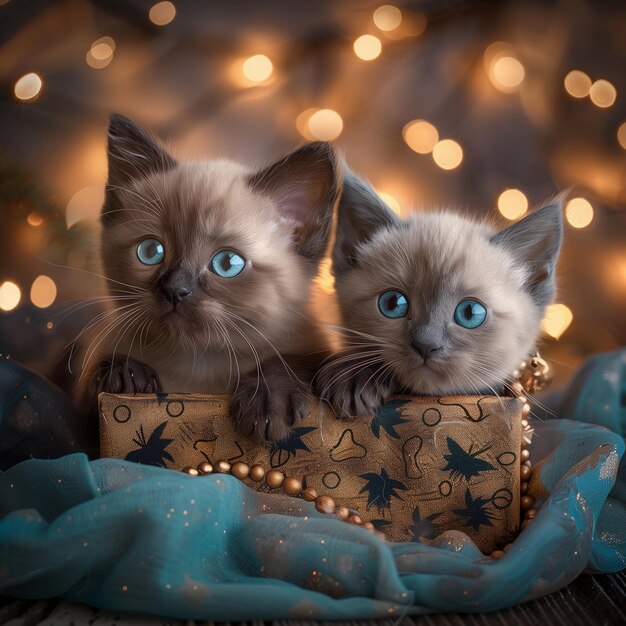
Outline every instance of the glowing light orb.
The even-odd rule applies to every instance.
[[[414,151],[420,154],[429,154],[433,149],[439,139],[439,135],[437,130],[434,125],[424,120],[413,120],[405,125],[402,132],[405,143]]]
[[[615,103],[617,96],[617,90],[608,80],[601,79],[594,82],[591,86],[589,94],[591,100],[598,108],[607,108],[611,106]]]
[[[43,86],[42,80],[38,74],[31,72],[21,77],[15,84],[14,93],[17,98],[23,101],[33,101],[39,94]]]
[[[584,98],[589,94],[592,83],[591,78],[585,73],[579,70],[572,70],[565,76],[564,85],[566,92],[574,98]]]
[[[257,54],[246,59],[242,65],[242,72],[246,79],[254,83],[261,83],[270,78],[273,72],[273,62],[265,55],[261,54]]]
[[[516,91],[523,81],[525,76],[525,71],[524,67],[519,60],[511,56],[502,56],[496,60],[493,64],[491,72],[489,76],[492,83],[497,89],[504,93],[510,93]]]
[[[401,206],[399,201],[391,194],[387,192],[383,191],[377,191],[378,195],[381,199],[392,211],[398,215],[401,215]]]
[[[16,308],[20,301],[21,297],[21,292],[18,286],[14,283],[10,281],[6,281],[0,285],[0,309],[7,312]]]
[[[570,325],[573,320],[573,313],[565,304],[552,304],[547,307],[545,316],[541,324],[542,330],[547,334],[556,339],[560,338]]]
[[[340,115],[335,111],[331,109],[322,109],[315,112],[309,117],[307,125],[308,130],[313,137],[325,141],[335,140],[341,133],[343,129],[343,121]]]
[[[382,5],[375,10],[373,14],[373,19],[376,26],[381,30],[386,32],[394,30],[399,27],[402,21],[402,14],[399,8],[392,5]]]
[[[445,140],[438,141],[433,148],[432,155],[435,162],[439,167],[445,170],[450,170],[454,169],[460,165],[463,159],[463,152],[461,147],[456,141],[449,139],[443,139]]]
[[[157,3],[150,8],[149,13],[149,18],[155,25],[162,26],[166,25],[173,21],[176,15],[176,9],[174,3],[167,1],[163,1]]]
[[[381,42],[375,35],[363,35],[354,40],[353,48],[356,55],[361,59],[365,61],[370,61],[375,59],[381,54],[382,48]]]
[[[592,222],[594,215],[594,211],[590,202],[584,198],[580,197],[576,197],[567,202],[565,212],[566,219],[571,226],[579,229],[587,227]]]
[[[57,288],[54,280],[49,277],[44,275],[41,275],[36,278],[32,284],[30,292],[30,298],[33,304],[39,308],[46,308],[52,305],[56,298],[57,294]]]
[[[497,204],[499,212],[506,218],[510,220],[516,220],[523,216],[528,211],[528,200],[524,193],[518,189],[511,188],[502,192],[498,198]]]

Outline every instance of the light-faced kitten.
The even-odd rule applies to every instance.
[[[498,392],[519,362],[535,349],[545,308],[553,298],[555,287],[555,267],[562,239],[562,215],[560,201],[536,210],[500,232],[483,223],[449,212],[418,214],[404,220],[396,216],[367,184],[350,174],[345,179],[338,211],[337,235],[333,255],[333,270],[336,280],[336,290],[347,338],[344,350],[333,357],[317,374],[317,393],[330,400],[339,415],[370,415],[389,394],[402,392],[423,395],[457,395]]]
[[[291,426],[309,411],[310,380],[325,344],[324,335],[307,314],[310,286],[327,246],[338,185],[333,151],[328,143],[312,142],[258,172],[238,164],[219,160],[191,163],[179,163],[132,121],[120,115],[111,116],[108,139],[109,174],[102,214],[101,257],[110,293],[115,296],[116,314],[106,318],[102,333],[90,342],[85,356],[87,385],[82,394],[93,402],[98,392],[232,392],[231,413],[240,431],[264,441],[286,437]]]

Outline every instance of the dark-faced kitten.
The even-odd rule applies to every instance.
[[[318,393],[331,401],[339,415],[370,415],[389,394],[403,392],[422,395],[457,395],[498,392],[519,362],[535,349],[544,312],[555,292],[555,267],[562,239],[562,211],[558,201],[535,211],[498,233],[486,224],[448,212],[418,214],[404,220],[396,216],[366,183],[353,176],[346,176],[339,205],[336,242],[333,254],[333,269],[346,340],[344,349],[322,368],[316,378]]]
[[[262,440],[275,440],[287,435],[291,426],[309,411],[310,379],[325,344],[323,333],[308,315],[309,288],[327,246],[337,189],[336,161],[329,143],[309,143],[270,166],[255,172],[235,163],[216,160],[182,164],[130,120],[116,114],[111,118],[108,140],[109,173],[102,216],[101,252],[103,268],[117,310],[93,334],[84,356],[85,369],[83,395],[92,402],[98,392],[232,392],[231,412],[240,430]]]

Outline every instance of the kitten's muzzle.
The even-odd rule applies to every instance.
[[[442,337],[438,336],[435,332],[427,328],[413,328],[410,333],[410,342],[412,347],[422,358],[425,361],[434,355],[443,348]]]
[[[171,303],[174,309],[185,299],[192,295],[193,291],[193,285],[188,275],[180,269],[169,274],[164,277],[160,287],[161,292],[167,301]]]

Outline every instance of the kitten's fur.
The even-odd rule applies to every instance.
[[[108,143],[109,175],[102,215],[102,261],[111,294],[117,297],[118,314],[119,324],[108,326],[94,354],[88,354],[87,397],[93,400],[98,392],[234,392],[230,410],[239,428],[263,441],[284,438],[295,421],[308,413],[311,368],[317,367],[309,356],[325,348],[324,335],[307,314],[310,284],[326,249],[337,190],[335,158],[330,144],[318,142],[308,144],[258,173],[228,161],[179,163],[127,117],[112,115]],[[207,268],[214,253],[224,249],[235,250],[248,261],[241,275],[224,279]],[[159,239],[165,246],[165,261],[155,266],[142,265],[135,254],[138,243],[148,237]],[[180,288],[192,293],[179,302],[174,295]]]
[[[535,349],[541,319],[555,292],[555,267],[562,239],[562,213],[559,200],[538,210],[498,233],[485,224],[448,212],[417,214],[404,221],[395,215],[369,186],[351,174],[345,177],[338,213],[337,235],[333,255],[333,272],[347,340],[344,350],[320,370],[317,377],[317,392],[329,399],[340,415],[370,415],[389,394],[404,392],[426,395],[456,395],[498,391],[519,362]],[[475,297],[487,307],[487,317],[482,326],[469,330],[454,323],[454,307],[466,297]],[[388,289],[397,289],[409,297],[408,317],[388,319],[378,311],[377,297]],[[440,347],[424,361],[419,350],[420,342]]]

